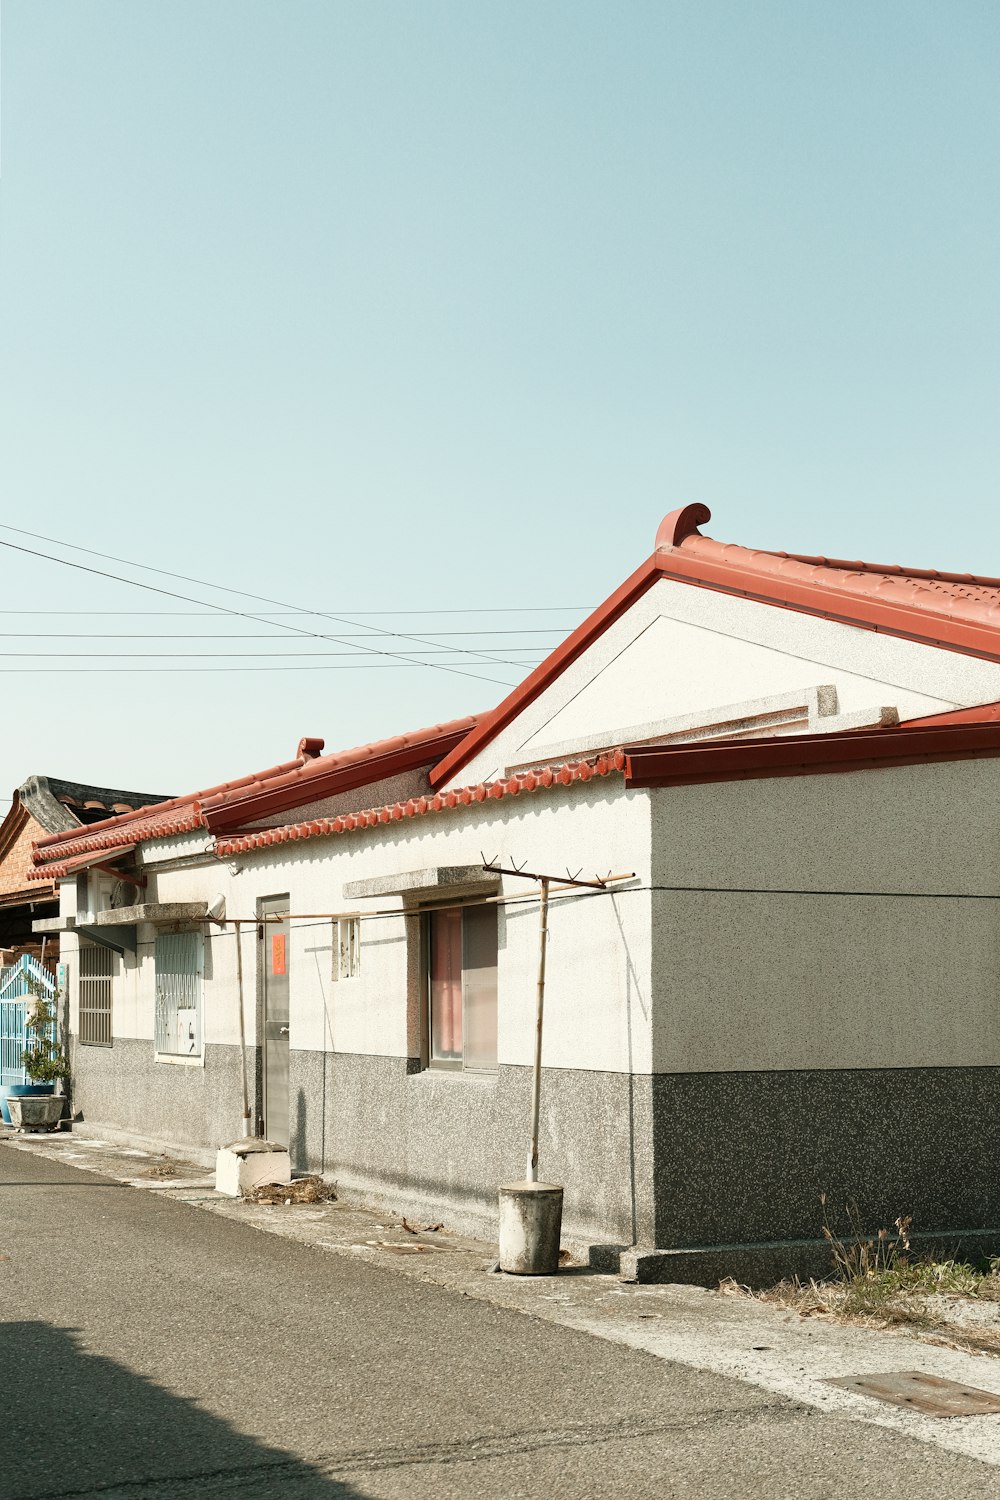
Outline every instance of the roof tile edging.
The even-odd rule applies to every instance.
[[[186,816],[173,819],[167,818],[147,828],[126,827],[108,830],[96,836],[77,839],[51,853],[59,855],[45,864],[45,853],[36,846],[33,855],[36,867],[28,872],[27,879],[32,880],[53,879],[62,876],[65,862],[81,854],[134,846],[141,842],[170,837],[205,827],[200,805],[196,802],[193,808]]]
[[[591,758],[539,770],[514,774],[501,780],[433,793],[366,810],[276,827],[241,835],[217,839],[213,850],[218,857],[226,857],[303,839],[333,835],[385,825],[412,817],[441,812],[516,795],[589,781],[593,778],[625,773],[626,757],[621,748]]]

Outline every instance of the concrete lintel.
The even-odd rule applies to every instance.
[[[349,900],[398,895],[404,897],[458,889],[496,890],[499,886],[499,876],[485,872],[481,864],[474,865],[431,867],[420,870],[347,882],[343,889],[344,899]]]
[[[825,684],[678,716],[597,732],[587,732],[572,739],[540,746],[506,767],[506,773],[615,748],[649,743],[737,737],[812,729],[825,730],[830,719],[838,713],[839,702],[836,686]],[[882,709],[875,709],[873,722],[877,722]]]
[[[830,1244],[822,1239],[705,1246],[675,1249],[632,1247],[622,1251],[619,1262],[620,1280],[632,1283],[667,1283],[714,1287],[728,1278],[751,1288],[764,1288],[791,1277],[823,1279],[833,1272]],[[938,1259],[960,1259],[974,1263],[1000,1254],[1000,1228],[913,1233],[909,1235],[913,1255]]]
[[[54,933],[71,931],[75,929],[75,916],[60,916],[52,918],[36,919],[32,921],[32,930],[37,933]]]
[[[113,908],[100,912],[94,917],[92,925],[97,926],[131,925],[143,922],[156,923],[186,922],[203,920],[207,917],[208,905],[204,900],[194,902],[146,903],[125,907]]]

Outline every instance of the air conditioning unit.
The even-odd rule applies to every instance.
[[[109,909],[113,903],[113,893],[116,882],[115,878],[91,870],[78,873],[76,878],[77,910],[76,917],[77,925],[86,925],[93,922],[100,913]]]

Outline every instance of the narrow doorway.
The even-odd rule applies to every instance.
[[[260,901],[258,934],[260,955],[258,971],[261,977],[261,1008],[263,1024],[263,1132],[268,1140],[284,1146],[289,1144],[289,1047],[290,1025],[289,1000],[289,897],[281,896]]]

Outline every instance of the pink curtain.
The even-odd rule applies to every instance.
[[[439,1060],[461,1059],[463,1043],[462,1026],[462,911],[457,909],[431,913],[430,1003],[431,1021],[431,1056]]]

